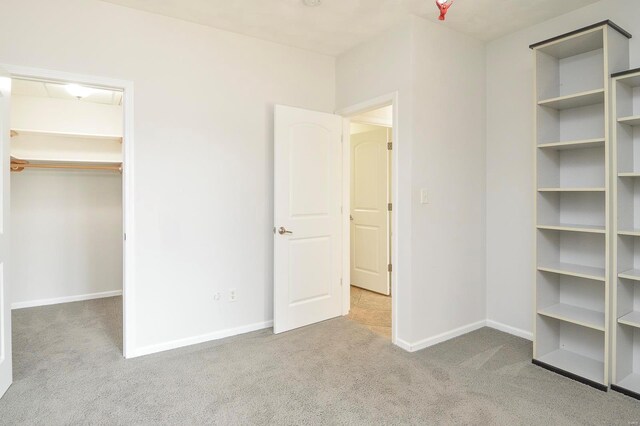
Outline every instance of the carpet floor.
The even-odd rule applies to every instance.
[[[486,328],[415,353],[407,353],[359,323],[340,318],[279,335],[266,330],[125,361],[121,355],[121,298],[113,298],[13,311],[14,383],[0,402],[0,425],[32,424],[189,424],[449,424],[628,425],[640,422],[640,402],[614,392],[604,393],[530,364],[531,342]]]

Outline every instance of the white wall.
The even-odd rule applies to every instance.
[[[204,340],[229,330],[245,330],[266,325],[272,319],[273,289],[273,155],[272,124],[273,104],[278,103],[323,111],[334,111],[334,58],[93,0],[1,0],[2,22],[0,29],[0,62],[134,81],[135,127],[135,231],[136,244],[135,285],[135,353],[143,353]],[[228,289],[236,288],[239,301],[228,303]],[[212,298],[217,291],[226,294],[219,303]]]
[[[631,66],[640,67],[640,3],[636,0],[605,0],[487,44],[487,313],[488,319],[512,328],[511,331],[524,336],[531,336],[533,316],[533,280],[534,276],[533,229],[534,224],[533,207],[534,198],[533,165],[533,67],[530,44],[610,18],[635,36],[631,41]]]
[[[414,124],[412,159],[412,204],[413,310],[413,340],[431,343],[433,337],[460,328],[482,326],[485,319],[485,249],[486,245],[485,234],[485,52],[483,43],[436,23],[421,19],[415,19],[414,39],[415,77],[413,114]],[[428,192],[429,204],[420,204],[420,192],[423,187]]]
[[[442,334],[450,336],[458,328],[481,326],[485,318],[485,185],[485,101],[484,48],[482,43],[433,23],[419,18],[412,18],[409,22],[340,56],[337,61],[337,108],[344,108],[393,91],[398,91],[399,105],[398,139],[394,145],[394,156],[398,156],[399,172],[397,211],[399,221],[397,254],[399,261],[398,280],[394,285],[394,295],[397,299],[398,338],[403,346],[415,349],[437,342]],[[430,201],[428,205],[420,204],[420,188],[428,189]]]
[[[98,104],[93,102],[63,99],[27,96],[13,96],[11,107],[11,121],[12,129],[54,133],[68,133],[100,136],[123,137],[123,107],[119,105]],[[67,117],[73,117],[72,121]]]
[[[122,179],[120,173],[106,172],[54,171],[27,170],[23,172],[11,174],[11,260],[10,277],[13,306],[31,305],[35,302],[43,300],[74,297],[99,293],[118,291],[122,289]]]

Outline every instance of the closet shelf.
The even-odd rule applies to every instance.
[[[599,234],[605,234],[606,231],[604,226],[586,225],[564,224],[559,224],[557,225],[538,225],[536,229],[545,230],[563,231],[572,232],[594,233]]]
[[[620,230],[618,231],[618,235],[640,237],[640,229],[635,229],[631,230]]]
[[[572,141],[558,142],[540,144],[536,146],[540,149],[548,149],[555,150],[559,151],[564,150],[585,149],[597,147],[604,146],[605,140],[604,138],[598,138],[594,139],[576,140]]]
[[[623,316],[618,319],[618,323],[628,325],[633,327],[640,328],[640,312],[636,311],[635,311]]]
[[[624,124],[632,126],[636,126],[640,125],[640,115],[636,115],[634,116],[624,117],[617,120],[619,124]]]
[[[538,266],[537,270],[541,271],[582,278],[599,281],[605,281],[605,268],[600,268],[574,264],[557,262],[544,262],[544,264]]]
[[[638,172],[620,172],[622,173],[618,173],[618,177],[640,177],[640,173]]]
[[[597,89],[558,97],[539,101],[537,105],[559,110],[572,109],[597,104],[604,103],[604,89]]]
[[[578,187],[545,187],[543,188],[538,188],[538,192],[605,192],[606,189],[603,187],[586,187],[582,188]]]
[[[598,383],[604,383],[604,363],[563,349],[558,349],[538,358],[538,360],[545,363]]]
[[[630,279],[631,280],[640,281],[640,270],[636,269],[630,269],[619,273],[618,276],[620,278]]]
[[[600,331],[605,331],[605,317],[604,313],[570,305],[560,303],[551,306],[539,309],[537,314],[582,326]]]
[[[11,128],[12,136],[31,135],[56,136],[74,138],[90,139],[103,140],[109,140],[116,141],[121,143],[123,139],[121,135],[109,134],[88,134],[69,132],[48,131],[38,130],[25,129]]]

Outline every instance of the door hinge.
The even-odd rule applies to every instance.
[[[392,142],[388,142],[387,144],[387,148],[388,150],[392,150],[393,144]]]
[[[124,235],[124,241],[126,241],[127,237],[126,239],[127,236],[125,232]]]
[[[388,211],[390,211],[391,213],[392,209],[392,203],[388,203]]]
[[[340,286],[343,286],[343,280],[341,277],[340,282]]]
[[[388,264],[388,272],[392,272],[392,264]]]

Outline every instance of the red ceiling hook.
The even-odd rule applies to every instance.
[[[445,19],[446,14],[451,6],[453,4],[454,0],[436,0],[436,4],[439,9],[440,13],[439,20],[440,20],[444,21]]]

